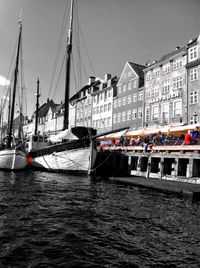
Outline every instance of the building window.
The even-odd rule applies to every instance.
[[[110,88],[108,91],[108,98],[111,97],[112,93],[112,90]]]
[[[127,104],[130,104],[132,101],[132,95],[128,95],[127,98]]]
[[[106,102],[107,98],[107,91],[105,91],[104,94],[104,99]]]
[[[148,73],[147,71],[146,78],[147,81],[151,79],[151,71],[149,71]]]
[[[123,122],[126,121],[126,111],[123,111],[122,114],[122,120]]]
[[[114,124],[117,123],[117,116],[116,112],[113,116],[113,122]]]
[[[128,77],[131,77],[132,75],[132,71],[129,71],[128,73]]]
[[[138,95],[138,100],[143,100],[143,92],[139,92]]]
[[[173,104],[173,115],[174,117],[178,117],[182,116],[182,100],[176,100],[178,101],[174,101]]]
[[[128,85],[128,90],[131,90],[132,88],[132,82],[129,82]]]
[[[118,113],[117,119],[118,123],[121,122],[121,113]]]
[[[122,86],[119,86],[118,89],[118,94],[121,94],[122,92]]]
[[[136,102],[137,100],[137,93],[134,93],[133,96],[133,102]]]
[[[127,77],[127,73],[124,73],[123,75],[123,79],[126,79]]]
[[[100,113],[104,112],[103,111],[103,105],[101,105],[100,108]]]
[[[142,118],[143,116],[143,108],[141,107],[139,108],[138,109],[138,118]]]
[[[164,64],[162,68],[163,75],[164,74],[165,74],[169,72],[170,70],[170,63],[166,63],[168,64]]]
[[[159,77],[160,73],[160,68],[155,68],[153,71],[153,78]]]
[[[118,101],[118,107],[121,107],[121,98],[119,98]]]
[[[125,83],[123,86],[123,92],[126,92],[127,88],[127,85]]]
[[[170,81],[168,80],[166,81],[164,81],[163,84],[162,89],[162,93],[166,93],[169,92],[170,86]]]
[[[166,124],[169,123],[169,103],[163,103],[162,106],[162,123]]]
[[[194,104],[198,103],[198,92],[196,91],[194,91],[190,93],[190,104]]]
[[[156,106],[152,106],[152,120],[155,121],[159,119],[159,107],[157,104]]]
[[[191,82],[198,79],[198,75],[197,68],[194,68],[190,70],[190,82]]]
[[[145,109],[145,122],[149,122],[150,120],[150,109],[151,108],[147,107]]]
[[[115,99],[114,102],[114,108],[117,108],[117,99]]]
[[[104,112],[107,112],[108,108],[107,104],[105,104],[104,107]]]
[[[197,59],[198,57],[197,50],[197,46],[193,46],[195,47],[191,47],[188,52],[189,56],[189,61],[193,61]]]
[[[150,91],[150,87],[147,87],[146,90],[146,97],[150,97],[151,93]]]
[[[122,105],[126,105],[126,97],[127,96],[123,97],[123,100]]]
[[[174,70],[178,69],[182,67],[182,58],[181,57],[176,59],[173,61],[173,68]]]
[[[174,83],[174,89],[178,89],[183,87],[183,77],[181,76],[174,78],[173,85]]]
[[[107,120],[107,125],[108,127],[111,126],[111,117],[108,117]]]
[[[100,93],[100,100],[103,100],[103,93]]]
[[[137,88],[138,83],[137,79],[133,81],[133,88]]]
[[[152,96],[156,96],[159,95],[159,88],[160,87],[156,86],[152,89]]]
[[[108,103],[108,111],[112,110],[111,109],[111,103]]]
[[[197,124],[198,122],[198,115],[194,115],[190,117],[190,124]]]
[[[133,109],[132,112],[132,118],[134,121],[137,117],[137,109]]]
[[[128,110],[127,113],[127,121],[130,121],[131,119],[131,110]]]

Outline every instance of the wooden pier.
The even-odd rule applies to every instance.
[[[200,200],[200,145],[186,146],[188,145],[174,145],[172,146],[156,146],[146,152],[142,146],[104,147],[103,151],[98,152],[95,172],[97,176],[100,174],[112,180],[124,182],[128,182],[135,185],[162,190],[195,196],[195,198]]]

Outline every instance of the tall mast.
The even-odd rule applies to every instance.
[[[35,136],[37,134],[38,126],[38,117],[39,103],[39,96],[40,98],[39,89],[39,84],[40,82],[38,77],[37,83],[37,87],[36,100],[36,110],[35,125]]]
[[[65,91],[65,104],[64,115],[63,130],[68,128],[69,122],[69,100],[70,82],[71,64],[72,43],[72,39],[73,21],[73,16],[74,0],[71,0],[71,4],[70,19],[70,25],[68,33],[67,47],[66,56],[66,72]]]
[[[20,26],[19,35],[17,50],[16,63],[14,74],[14,80],[13,93],[12,98],[11,115],[9,129],[7,144],[7,148],[9,148],[11,147],[12,135],[13,124],[14,116],[15,100],[16,92],[17,80],[18,72],[19,58],[21,42],[22,27],[22,23],[20,18],[19,23]]]

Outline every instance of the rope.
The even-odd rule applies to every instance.
[[[67,10],[69,6],[70,1],[67,1],[65,6],[64,15],[61,28],[58,44],[57,50],[54,63],[51,79],[49,89],[48,95],[50,96],[51,94],[52,89],[53,85],[53,81],[55,77],[57,67],[59,59],[59,57],[61,53],[62,49],[61,50],[63,41],[66,26],[67,20]]]
[[[54,156],[61,158],[66,159],[74,163],[78,166],[83,167],[81,168],[86,168],[68,157],[64,157],[56,155],[57,154],[53,153]]]

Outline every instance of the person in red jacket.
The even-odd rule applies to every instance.
[[[192,137],[191,132],[192,131],[188,131],[188,132],[185,136],[185,141],[186,145],[192,145],[197,144],[198,140],[198,139]]]

